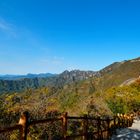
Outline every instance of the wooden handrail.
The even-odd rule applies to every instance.
[[[29,125],[33,125],[38,124],[52,122],[62,120],[62,117],[58,118],[50,118],[42,120],[34,120],[30,122],[29,121]]]
[[[86,115],[82,117],[68,116],[68,113],[66,113],[60,117],[50,118],[39,120],[37,120],[29,121],[29,114],[28,112],[24,112],[21,116],[19,122],[19,124],[12,127],[2,129],[1,131],[0,129],[0,133],[4,133],[9,132],[16,130],[19,130],[21,138],[19,139],[23,140],[27,140],[27,131],[30,126],[38,124],[52,122],[56,121],[60,121],[62,122],[63,138],[65,140],[67,140],[67,138],[77,137],[82,136],[83,138],[83,140],[88,140],[88,136],[89,132],[88,131],[89,121],[93,121],[92,120],[97,122],[97,131],[90,132],[90,134],[95,135],[97,135],[99,139],[102,139],[103,137],[103,133],[106,132],[107,132],[107,136],[108,140],[110,136],[117,128],[125,127],[129,127],[133,122],[133,118],[131,117],[118,116],[114,116],[114,118],[109,118],[103,119],[99,117],[97,118],[93,117],[89,117]],[[81,120],[83,129],[83,131],[78,134],[74,134],[70,135],[67,134],[68,126],[68,120],[75,120],[73,119],[80,120]],[[105,128],[102,128],[102,123],[105,122]]]
[[[2,129],[0,129],[0,133],[10,132],[16,130],[20,129],[18,130],[22,129],[22,125],[14,125],[16,126],[9,127]]]

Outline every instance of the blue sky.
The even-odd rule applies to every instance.
[[[89,70],[98,70],[116,61],[120,61],[135,58],[140,56],[140,0],[0,0],[0,74],[15,74],[38,73],[47,73],[45,72],[59,73],[67,69],[70,70],[74,69]]]

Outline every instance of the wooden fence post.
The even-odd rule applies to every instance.
[[[120,130],[121,126],[121,118],[122,117],[118,116],[118,127]]]
[[[108,116],[107,121],[107,137],[109,140],[111,132],[110,127],[110,118]]]
[[[99,116],[97,119],[98,128],[97,126],[98,135],[98,139],[102,139],[103,136],[100,136],[102,135],[101,124],[101,118]],[[101,134],[100,133],[101,131]]]
[[[113,128],[113,133],[116,134],[117,124],[116,122],[117,118],[118,117],[114,116],[114,120],[112,121],[114,121]]]
[[[125,121],[124,114],[122,114],[122,128],[125,128]]]
[[[87,140],[88,138],[88,120],[87,115],[84,115],[83,126],[83,134],[84,132],[83,140]]]
[[[130,116],[127,116],[127,126],[130,127]]]
[[[130,126],[128,127],[131,127],[134,121],[134,116],[130,115],[130,119],[129,120]]]
[[[21,140],[27,140],[27,131],[29,123],[29,113],[26,111],[22,113],[20,118],[19,123],[22,127],[22,129]]]
[[[117,127],[116,124],[117,126],[116,120],[116,116],[114,116],[113,119],[113,126],[114,132]]]
[[[62,117],[62,121],[63,125],[62,123],[63,127],[63,134],[64,140],[68,139],[67,138],[67,122],[68,124],[67,119],[68,113],[66,112]]]

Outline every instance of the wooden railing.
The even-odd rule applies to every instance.
[[[74,139],[78,137],[81,137],[82,140],[86,140],[99,139],[101,140],[106,139],[110,139],[111,136],[116,130],[118,128],[130,127],[132,125],[133,121],[133,117],[131,116],[122,115],[113,117],[114,118],[103,118],[99,117],[95,118],[96,117],[90,117],[86,115],[85,115],[82,117],[74,117],[68,116],[68,113],[66,113],[60,117],[58,118],[48,118],[43,120],[39,120],[29,121],[29,116],[27,112],[24,112],[19,121],[19,124],[12,127],[7,128],[0,130],[0,134],[2,133],[11,132],[15,130],[19,130],[19,140],[27,140],[28,133],[29,129],[29,127],[33,125],[44,124],[44,123],[61,121],[62,127],[61,125],[62,131],[62,135],[63,133],[62,139],[65,140]],[[72,134],[68,134],[69,125],[69,121],[74,121],[72,120],[80,121],[82,129],[77,133]],[[51,139],[50,137],[49,139]]]

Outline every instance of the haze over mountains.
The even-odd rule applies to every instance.
[[[139,76],[140,72],[140,58],[136,58],[136,59],[121,61],[123,62],[116,62],[106,67],[99,71],[82,71],[78,70],[68,71],[67,70],[60,74],[53,74],[49,73],[43,74],[37,74],[17,75],[10,75],[0,76],[0,93],[11,92],[17,92],[25,90],[30,88],[35,89],[41,87],[46,87],[46,86],[58,88],[63,88],[64,85],[81,81],[85,80],[90,79],[94,80],[94,86],[100,87],[101,88],[106,89],[112,86],[115,86],[120,85],[127,80],[131,79],[132,78],[136,78]]]
[[[0,79],[3,80],[17,80],[27,78],[44,78],[56,76],[58,74],[47,73],[33,74],[30,73],[26,75],[12,75],[8,74],[4,75],[0,75]]]

